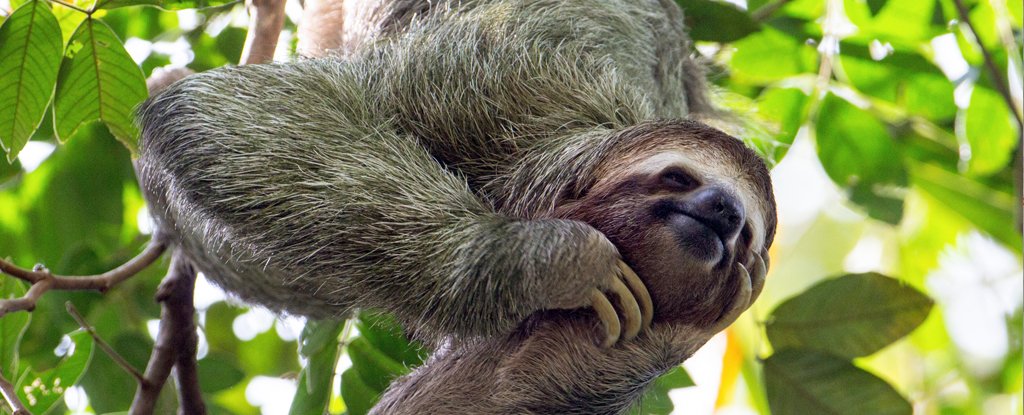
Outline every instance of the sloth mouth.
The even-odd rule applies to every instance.
[[[699,219],[679,212],[668,217],[676,241],[683,250],[700,260],[715,264],[716,268],[728,262],[732,255],[728,248],[729,244],[710,226]]]

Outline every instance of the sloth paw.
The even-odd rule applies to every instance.
[[[604,327],[605,336],[601,347],[609,347],[616,343],[620,337],[626,340],[631,340],[643,329],[649,328],[653,317],[653,303],[646,287],[634,271],[622,261],[618,259],[610,287],[605,292],[596,288],[592,289],[590,295],[590,305],[596,312]],[[617,301],[622,318],[622,322],[609,296]]]
[[[721,316],[717,322],[710,327],[711,333],[716,333],[723,330],[731,324],[746,310],[750,307],[759,295],[763,288],[768,267],[768,258],[767,251],[762,251],[762,254],[754,254],[753,262],[749,271],[742,263],[737,263],[735,277],[740,279],[740,289],[732,304],[728,310]]]

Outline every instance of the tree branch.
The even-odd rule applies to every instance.
[[[279,36],[284,24],[284,16],[285,0],[246,0],[250,18],[248,31],[239,64],[255,64],[271,62],[278,43]]]
[[[73,305],[70,301],[65,303],[67,311],[79,324],[81,328],[91,335],[97,345],[119,366],[135,378],[137,382],[143,382],[143,376],[132,366],[106,342],[98,334],[95,330],[85,319]]]
[[[954,0],[961,21],[968,27],[975,39],[977,44],[981,51],[983,56],[985,65],[990,74],[997,90],[1003,98],[1018,125],[1018,131],[1024,131],[1024,120],[1013,99],[1006,80],[1002,75],[991,54],[984,44],[979,36],[977,31],[969,18],[968,11],[962,0]]]
[[[161,390],[171,372],[172,368],[176,368],[179,398],[179,414],[201,415],[206,413],[205,405],[202,400],[197,375],[195,355],[198,340],[194,318],[193,296],[196,276],[196,272],[187,258],[176,252],[172,257],[170,270],[157,291],[156,300],[162,304],[161,319],[157,338],[150,359],[131,406],[130,415],[145,415],[152,414]]]
[[[7,300],[0,300],[0,316],[17,311],[29,311],[33,310],[39,298],[46,292],[52,289],[59,290],[95,290],[103,292],[144,270],[159,258],[166,248],[165,243],[153,241],[138,255],[129,261],[114,269],[98,275],[82,276],[62,276],[54,274],[39,264],[31,270],[20,268],[7,261],[0,259],[0,272],[30,283],[31,286],[25,296],[17,299]]]
[[[24,405],[17,396],[14,385],[11,383],[0,373],[0,393],[11,409],[14,415],[31,415],[27,408]]]
[[[43,294],[50,290],[63,290],[67,291],[92,290],[103,292],[134,276],[157,260],[167,247],[161,242],[151,242],[143,251],[120,266],[102,274],[91,276],[59,276],[52,273],[42,265],[37,265],[31,270],[20,267],[0,258],[0,273],[7,275],[32,284],[25,296],[7,300],[0,300],[0,318],[9,313],[25,310],[29,312],[36,308],[36,303]]]

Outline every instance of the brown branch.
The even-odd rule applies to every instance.
[[[100,337],[96,331],[85,319],[73,305],[69,300],[66,304],[66,308],[69,314],[77,321],[81,328],[87,332],[93,338],[95,343],[119,366],[135,378],[137,382],[142,382],[143,378],[141,374],[106,342]]]
[[[11,409],[14,415],[31,415],[27,408],[20,400],[17,396],[15,386],[3,376],[2,372],[0,372],[0,393]]]
[[[154,347],[142,381],[138,386],[130,411],[131,415],[145,415],[152,414],[161,390],[171,372],[172,368],[176,369],[180,407],[179,414],[205,414],[206,410],[201,395],[197,376],[195,355],[198,340],[194,318],[195,311],[193,301],[196,273],[190,262],[182,254],[176,253],[172,257],[170,270],[157,291],[156,300],[162,304],[160,327]]]
[[[285,0],[246,0],[250,18],[249,27],[240,60],[240,64],[257,64],[271,62],[278,43],[279,36],[284,24],[285,15],[284,11],[285,5]]]
[[[38,265],[32,270],[21,268],[7,261],[0,259],[0,272],[22,280],[32,284],[27,293],[22,298],[7,300],[0,300],[0,316],[17,311],[29,311],[33,310],[39,298],[46,292],[52,289],[57,290],[95,290],[103,292],[144,270],[159,258],[166,248],[165,243],[153,241],[138,255],[115,269],[97,275],[83,276],[62,276],[53,274],[44,267]]]
[[[1006,80],[1002,75],[991,54],[984,44],[968,15],[968,11],[962,0],[953,0],[961,20],[968,28],[975,39],[978,46],[982,53],[985,65],[993,79],[996,89],[1004,99],[1018,126],[1018,131],[1024,131],[1024,120],[1013,99]]]

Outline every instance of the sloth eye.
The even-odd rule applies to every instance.
[[[684,191],[691,190],[699,186],[699,183],[691,176],[679,169],[670,169],[662,174],[660,180],[662,184],[674,190],[682,190]]]

